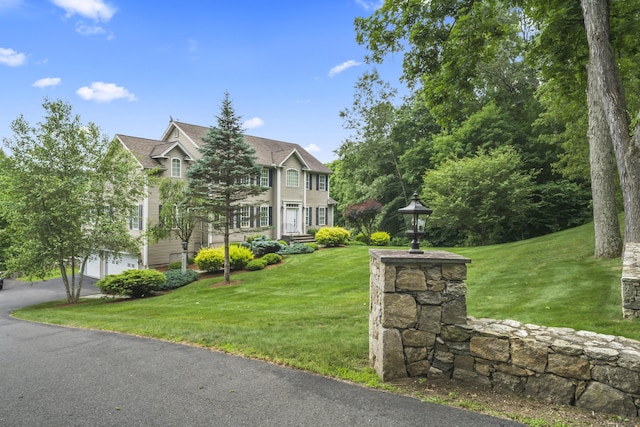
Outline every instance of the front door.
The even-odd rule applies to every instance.
[[[285,209],[285,214],[284,219],[285,223],[284,226],[285,234],[295,234],[301,232],[300,227],[300,205],[292,203],[287,203]]]

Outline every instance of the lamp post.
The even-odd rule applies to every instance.
[[[425,235],[425,228],[426,222],[432,211],[430,208],[423,206],[418,198],[418,194],[414,192],[413,194],[411,203],[404,208],[399,209],[398,212],[403,215],[407,229],[407,236],[412,240],[409,253],[416,254],[421,254],[425,252],[420,249],[419,242],[420,238]]]
[[[188,252],[187,254],[188,245],[188,241],[183,240],[181,243],[182,245],[182,259],[181,270],[182,274],[186,273],[187,264]]]

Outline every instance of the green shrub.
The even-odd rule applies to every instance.
[[[247,264],[246,269],[250,271],[262,270],[263,269],[268,265],[267,261],[262,258],[258,258],[260,259],[256,259],[252,260]]]
[[[277,254],[283,255],[302,254],[313,253],[315,250],[306,244],[300,243],[293,243],[290,245],[282,248]]]
[[[329,247],[333,247],[341,245],[345,243],[349,239],[350,235],[349,231],[341,227],[323,227],[316,233],[315,238],[319,243],[325,246]]]
[[[307,228],[307,234],[309,234],[313,236],[315,236],[315,235],[319,229],[320,228],[316,228],[310,227],[311,228]]]
[[[279,263],[282,259],[283,257],[280,255],[276,253],[269,253],[260,258],[266,261],[268,265],[271,265]]]
[[[219,247],[215,248],[202,248],[195,259],[195,263],[197,264],[199,269],[209,272],[215,272],[224,268],[224,247]],[[252,260],[254,256],[250,249],[244,246],[236,244],[230,245],[229,248],[230,268],[236,270],[240,270],[245,268],[248,262]]]
[[[199,269],[209,272],[215,272],[221,270],[224,266],[224,248],[202,248],[198,253],[195,258],[195,263]]]
[[[168,270],[181,270],[182,266],[182,261],[175,261],[168,264]]]
[[[306,245],[310,247],[315,251],[319,249],[319,245],[315,243],[306,243]]]
[[[391,238],[390,234],[386,232],[382,231],[378,231],[373,233],[370,238],[371,245],[378,246],[384,246],[389,245]]]
[[[243,246],[230,246],[229,251],[230,263],[231,269],[238,270],[244,269],[250,261],[254,259],[254,255],[251,250]]]
[[[104,278],[99,280],[95,285],[104,293],[110,295],[122,295],[137,298],[147,295],[163,286],[166,282],[166,278],[164,274],[156,270],[141,270],[131,269],[116,275],[108,275]]]
[[[246,242],[250,244],[255,240],[264,240],[269,238],[266,235],[262,234],[256,234],[258,235],[248,236],[246,238]]]
[[[283,246],[288,246],[288,243],[284,240],[278,240],[278,244],[279,243]]]
[[[157,289],[160,290],[166,290],[175,289],[184,286],[197,280],[198,278],[198,273],[195,271],[188,268],[184,274],[179,270],[174,269],[168,271],[164,273],[166,278],[166,283]]]
[[[250,248],[256,257],[260,257],[266,254],[271,253],[277,253],[283,246],[277,241],[270,239],[266,236],[262,236],[264,237],[260,239],[254,239],[251,243]]]
[[[365,234],[361,233],[360,233],[355,236],[354,241],[361,242],[367,244],[368,244],[369,240],[369,239]]]

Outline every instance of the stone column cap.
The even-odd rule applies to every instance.
[[[430,251],[426,250],[421,254],[413,254],[405,250],[374,249],[370,249],[369,252],[371,256],[387,264],[399,264],[414,263],[418,264],[431,263],[454,264],[466,264],[471,263],[471,259],[447,251],[437,250]]]

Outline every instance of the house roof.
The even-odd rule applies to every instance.
[[[266,166],[281,166],[286,160],[292,156],[297,156],[306,168],[312,172],[329,173],[333,172],[298,144],[280,141],[248,135],[244,135],[245,142],[251,146],[256,151],[256,162],[261,165]],[[197,148],[202,144],[202,139],[206,134],[209,128],[180,122],[172,121],[163,135],[162,139],[168,138],[174,127],[184,134]]]
[[[166,158],[169,151],[178,146],[184,152],[187,157],[185,160],[193,160],[186,149],[178,141],[169,142],[116,134],[115,136],[124,146],[130,150],[141,166],[145,169],[160,168],[164,169],[160,163],[155,159],[162,158]]]

